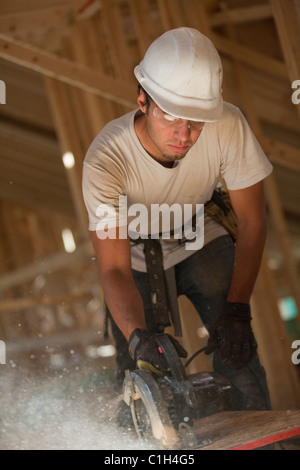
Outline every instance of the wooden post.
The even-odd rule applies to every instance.
[[[66,169],[66,173],[70,187],[71,194],[73,201],[77,217],[79,236],[80,240],[88,237],[88,227],[87,212],[83,200],[81,185],[81,175],[83,159],[84,157],[78,135],[78,132],[68,98],[67,85],[45,76],[45,80],[53,112],[54,120],[56,124],[57,133],[59,137],[61,145],[62,153],[69,152],[73,153],[75,161],[75,166]]]
[[[276,25],[277,25],[278,34],[281,44],[287,68],[289,78],[292,84],[294,80],[300,80],[300,4],[299,0],[270,0]],[[297,108],[300,117],[300,104]]]
[[[298,374],[296,368],[292,362],[291,357],[293,351],[287,337],[285,326],[282,321],[278,309],[276,291],[273,279],[269,269],[268,270],[266,255],[264,256],[260,272],[255,286],[251,304],[253,313],[253,327],[257,340],[259,346],[258,351],[263,365],[266,371],[273,409],[279,409],[300,408],[300,384]]]

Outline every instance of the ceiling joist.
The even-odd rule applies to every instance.
[[[53,10],[57,8],[66,7],[70,8],[73,7],[75,8],[80,2],[73,0],[42,0],[44,1],[36,0],[16,0],[9,2],[6,0],[0,0],[0,17],[14,17],[19,15],[23,15],[32,12],[38,12],[41,14],[48,10]]]
[[[282,78],[288,78],[285,64],[277,59],[271,57],[256,51],[247,46],[245,46],[236,41],[229,39],[215,32],[211,34],[211,38],[216,47],[220,52],[245,64],[270,74]]]
[[[0,56],[4,59],[30,69],[64,82],[68,84],[93,93],[99,96],[120,104],[132,109],[136,108],[136,87],[121,80],[106,76],[99,72],[78,63],[49,52],[21,42],[7,35],[0,34]]]
[[[246,7],[227,9],[223,11],[220,11],[212,15],[211,18],[210,23],[212,27],[218,27],[227,24],[238,24],[250,22],[259,21],[270,18],[273,15],[271,6],[268,4],[263,5],[255,5]]]

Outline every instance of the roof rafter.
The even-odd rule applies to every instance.
[[[73,0],[42,0],[44,1],[36,0],[14,0],[13,2],[9,2],[6,0],[0,0],[0,17],[8,17],[27,14],[26,13],[35,11],[42,12],[46,10],[51,10],[67,6],[70,8],[74,7],[75,8],[80,2]]]
[[[24,43],[7,35],[0,34],[0,57],[9,61],[59,80],[84,90],[89,91],[97,95],[133,109],[136,105],[136,93],[135,86],[109,76],[103,74],[90,68],[73,61]]]
[[[273,16],[272,9],[269,3],[264,5],[257,5],[239,8],[229,9],[212,14],[210,21],[211,26],[214,27],[220,26],[226,24],[236,24],[257,21],[272,17]]]

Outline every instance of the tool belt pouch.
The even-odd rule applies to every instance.
[[[237,236],[237,218],[231,204],[229,194],[223,190],[219,189],[215,189],[213,193],[211,200],[207,202],[204,206],[204,210],[206,214],[223,226],[228,232],[232,238],[235,243]]]

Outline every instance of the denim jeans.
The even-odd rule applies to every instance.
[[[175,266],[177,295],[184,295],[191,301],[208,331],[222,311],[225,303],[230,286],[233,268],[234,252],[234,245],[229,235],[224,235],[210,242],[197,252]],[[213,358],[213,367],[215,371],[221,374],[231,382],[233,393],[233,410],[263,410],[270,409],[270,403],[265,372],[260,363],[257,354],[249,365],[241,369],[236,369],[232,367],[223,366],[217,349]],[[126,369],[134,369],[135,365],[128,353],[128,343],[112,319],[112,331],[116,342],[117,354],[116,360],[117,364],[117,376],[121,380]],[[142,296],[147,326],[149,330],[155,331],[156,327],[153,320],[150,293],[147,274],[142,272],[133,271],[135,282]]]

